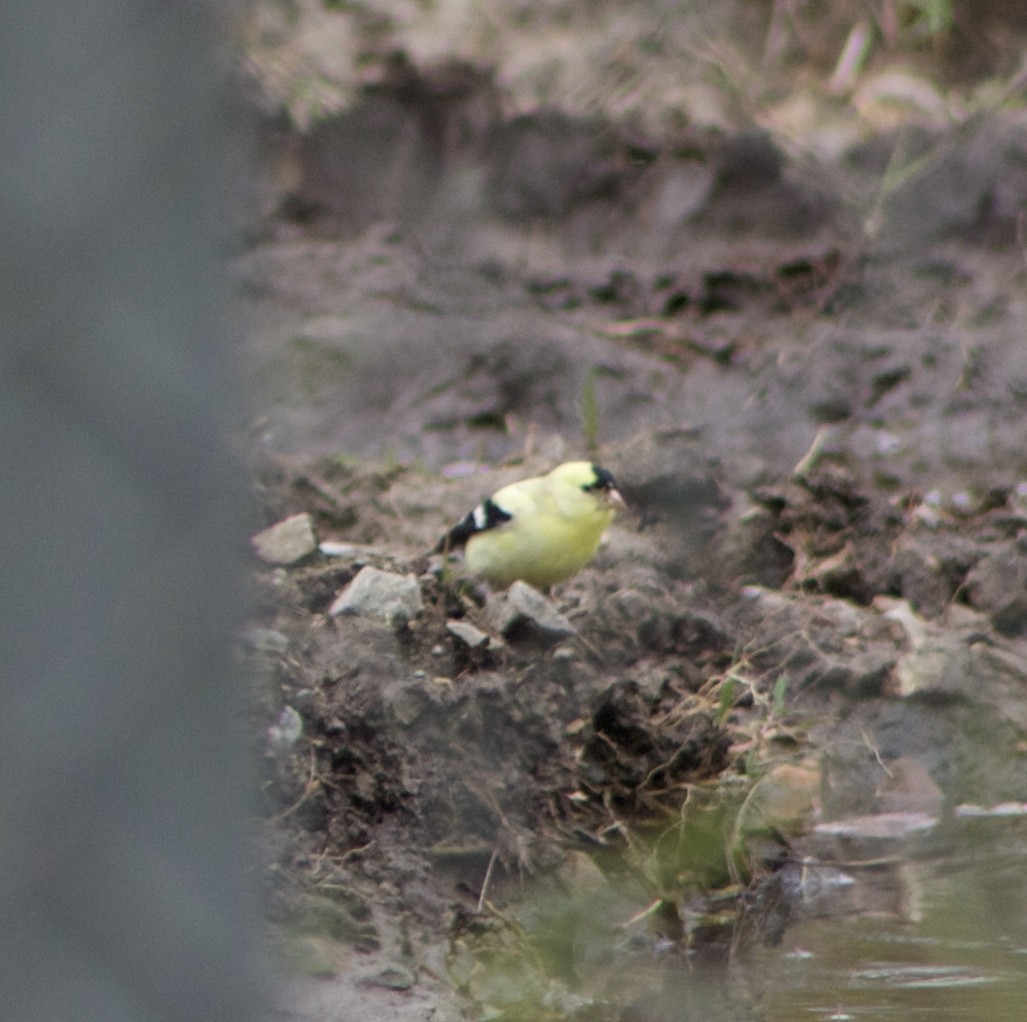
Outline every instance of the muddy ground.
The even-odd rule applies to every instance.
[[[607,850],[674,813],[704,783],[735,776],[748,785],[785,763],[816,777],[816,818],[830,821],[897,807],[931,812],[1024,799],[1027,779],[1027,311],[1024,228],[1027,205],[1027,107],[1019,90],[952,126],[913,121],[867,134],[829,159],[801,160],[768,130],[687,125],[658,137],[612,118],[544,109],[512,113],[493,74],[465,63],[424,68],[399,58],[344,111],[302,132],[276,117],[262,121],[265,190],[237,267],[246,305],[245,354],[256,410],[243,444],[266,525],[307,513],[315,540],[254,563],[255,617],[239,651],[254,685],[254,748],[263,766],[262,826],[269,918],[296,972],[281,1018],[456,1018],[481,1006],[453,994],[452,942],[575,853]],[[499,485],[573,457],[591,455],[615,473],[633,512],[619,518],[593,565],[549,595],[564,624],[524,617],[513,625],[427,551],[450,523]],[[387,571],[411,603],[330,614],[335,600],[367,565]],[[903,770],[921,778],[898,803],[881,782]],[[651,939],[691,940],[686,928],[653,927]],[[747,856],[738,884],[770,867]]]

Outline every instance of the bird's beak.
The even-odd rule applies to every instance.
[[[606,491],[606,500],[609,506],[616,509],[627,510],[628,506],[622,495],[616,488]]]

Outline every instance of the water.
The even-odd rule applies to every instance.
[[[954,1022],[1021,1022],[1027,1018],[1027,851],[1023,842],[1027,827],[1023,821],[998,823],[959,835],[958,846],[942,859],[897,862],[889,880],[898,879],[891,910],[881,909],[845,916],[804,919],[789,927],[778,947],[755,947],[751,954],[752,986],[762,990],[760,1018],[770,1022],[804,1019],[873,1022],[947,1020]]]
[[[793,868],[781,885],[787,896],[768,898],[765,907],[741,916],[704,902],[706,923],[685,940],[660,935],[667,905],[643,905],[647,885],[624,875],[607,883],[611,871],[575,873],[581,889],[550,889],[525,903],[497,929],[513,928],[481,958],[475,997],[485,1006],[484,1016],[505,1022],[522,1019],[587,1022],[891,1022],[1024,1022],[1027,1018],[1027,818],[954,821],[938,833],[877,858]],[[678,902],[672,916],[689,918],[688,904]]]

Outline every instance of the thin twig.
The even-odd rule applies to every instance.
[[[479,898],[477,905],[477,913],[482,913],[486,903],[487,893],[493,872],[495,864],[498,858],[498,848],[492,852],[482,885]]]

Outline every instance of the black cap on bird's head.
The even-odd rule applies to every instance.
[[[594,481],[584,486],[585,490],[617,490],[617,484],[615,479],[611,472],[597,465],[593,464],[591,466],[594,477]]]
[[[626,504],[618,489],[617,483],[612,473],[606,469],[593,463],[591,467],[594,480],[584,485],[583,489],[587,492],[599,492],[603,493],[607,502],[616,507],[625,508]]]

